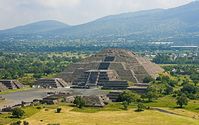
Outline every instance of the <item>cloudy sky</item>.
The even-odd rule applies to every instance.
[[[37,21],[46,20],[57,20],[72,25],[80,24],[91,21],[104,16],[116,14],[126,12],[132,12],[142,10],[158,8],[169,8],[179,6],[190,2],[194,0],[0,0],[0,29],[4,29]]]

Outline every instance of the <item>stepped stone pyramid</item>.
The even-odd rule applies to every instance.
[[[93,86],[103,86],[103,87],[108,89],[109,88],[113,89],[116,88],[120,88],[120,89],[128,87],[128,81],[135,83],[142,83],[144,78],[150,76],[154,78],[160,73],[164,70],[159,66],[142,57],[141,57],[134,53],[130,51],[122,49],[106,49],[102,51],[83,60],[77,63],[72,64],[66,68],[66,70],[60,74],[60,77],[64,79],[67,83],[69,83],[73,85],[82,86],[92,87]]]
[[[41,78],[42,79],[38,79],[36,82],[36,86],[39,88],[62,88],[67,87],[67,84],[63,79],[59,78],[50,78],[52,79],[45,78]]]
[[[18,81],[16,80],[0,80],[0,83],[4,84],[2,85],[4,86],[8,89],[19,89],[24,87],[25,86]]]

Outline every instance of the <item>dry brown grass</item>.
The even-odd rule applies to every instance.
[[[71,107],[65,106],[64,106],[61,113],[55,113],[55,109],[50,109],[47,111],[43,110],[29,118],[25,119],[26,121],[30,122],[31,125],[46,125],[50,123],[58,123],[61,125],[199,125],[199,120],[190,117],[189,115],[194,115],[190,112],[183,113],[186,111],[178,110],[173,110],[176,112],[184,114],[184,116],[181,116],[163,113],[156,111],[147,110],[143,112],[134,112],[132,109],[127,111],[104,111],[93,113],[73,112]]]

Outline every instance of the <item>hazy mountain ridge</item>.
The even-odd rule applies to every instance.
[[[66,39],[87,38],[92,39],[108,37],[121,37],[134,39],[132,38],[137,37],[145,37],[148,39],[157,39],[161,38],[163,39],[167,39],[167,37],[173,37],[177,39],[185,37],[188,39],[193,37],[197,37],[197,34],[199,34],[199,1],[195,2],[192,2],[186,5],[174,8],[168,9],[158,9],[135,12],[113,15],[98,19],[94,21],[85,24],[73,26],[69,26],[65,24],[56,22],[54,23],[46,25],[44,20],[40,25],[34,26],[34,24],[26,25],[21,27],[17,27],[12,29],[0,31],[0,36],[5,36],[2,33],[7,35],[7,39],[10,34],[15,38],[17,37],[13,34],[21,34],[20,38],[23,38],[23,34],[30,34],[31,39],[37,38],[38,34],[41,39],[49,39],[47,38],[56,39]],[[59,25],[54,25],[57,23]]]
[[[47,32],[52,31],[57,29],[66,28],[70,27],[70,26],[61,22],[53,20],[44,20],[46,21],[41,21],[29,24],[23,25],[24,26],[19,26],[9,29],[5,30],[1,30],[0,33],[9,34],[27,34],[34,33],[32,34],[36,33]]]

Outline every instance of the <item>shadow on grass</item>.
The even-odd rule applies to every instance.
[[[172,108],[177,109],[185,109],[185,107],[175,106]]]
[[[136,110],[138,109],[134,110],[136,112],[143,112],[145,110]]]

